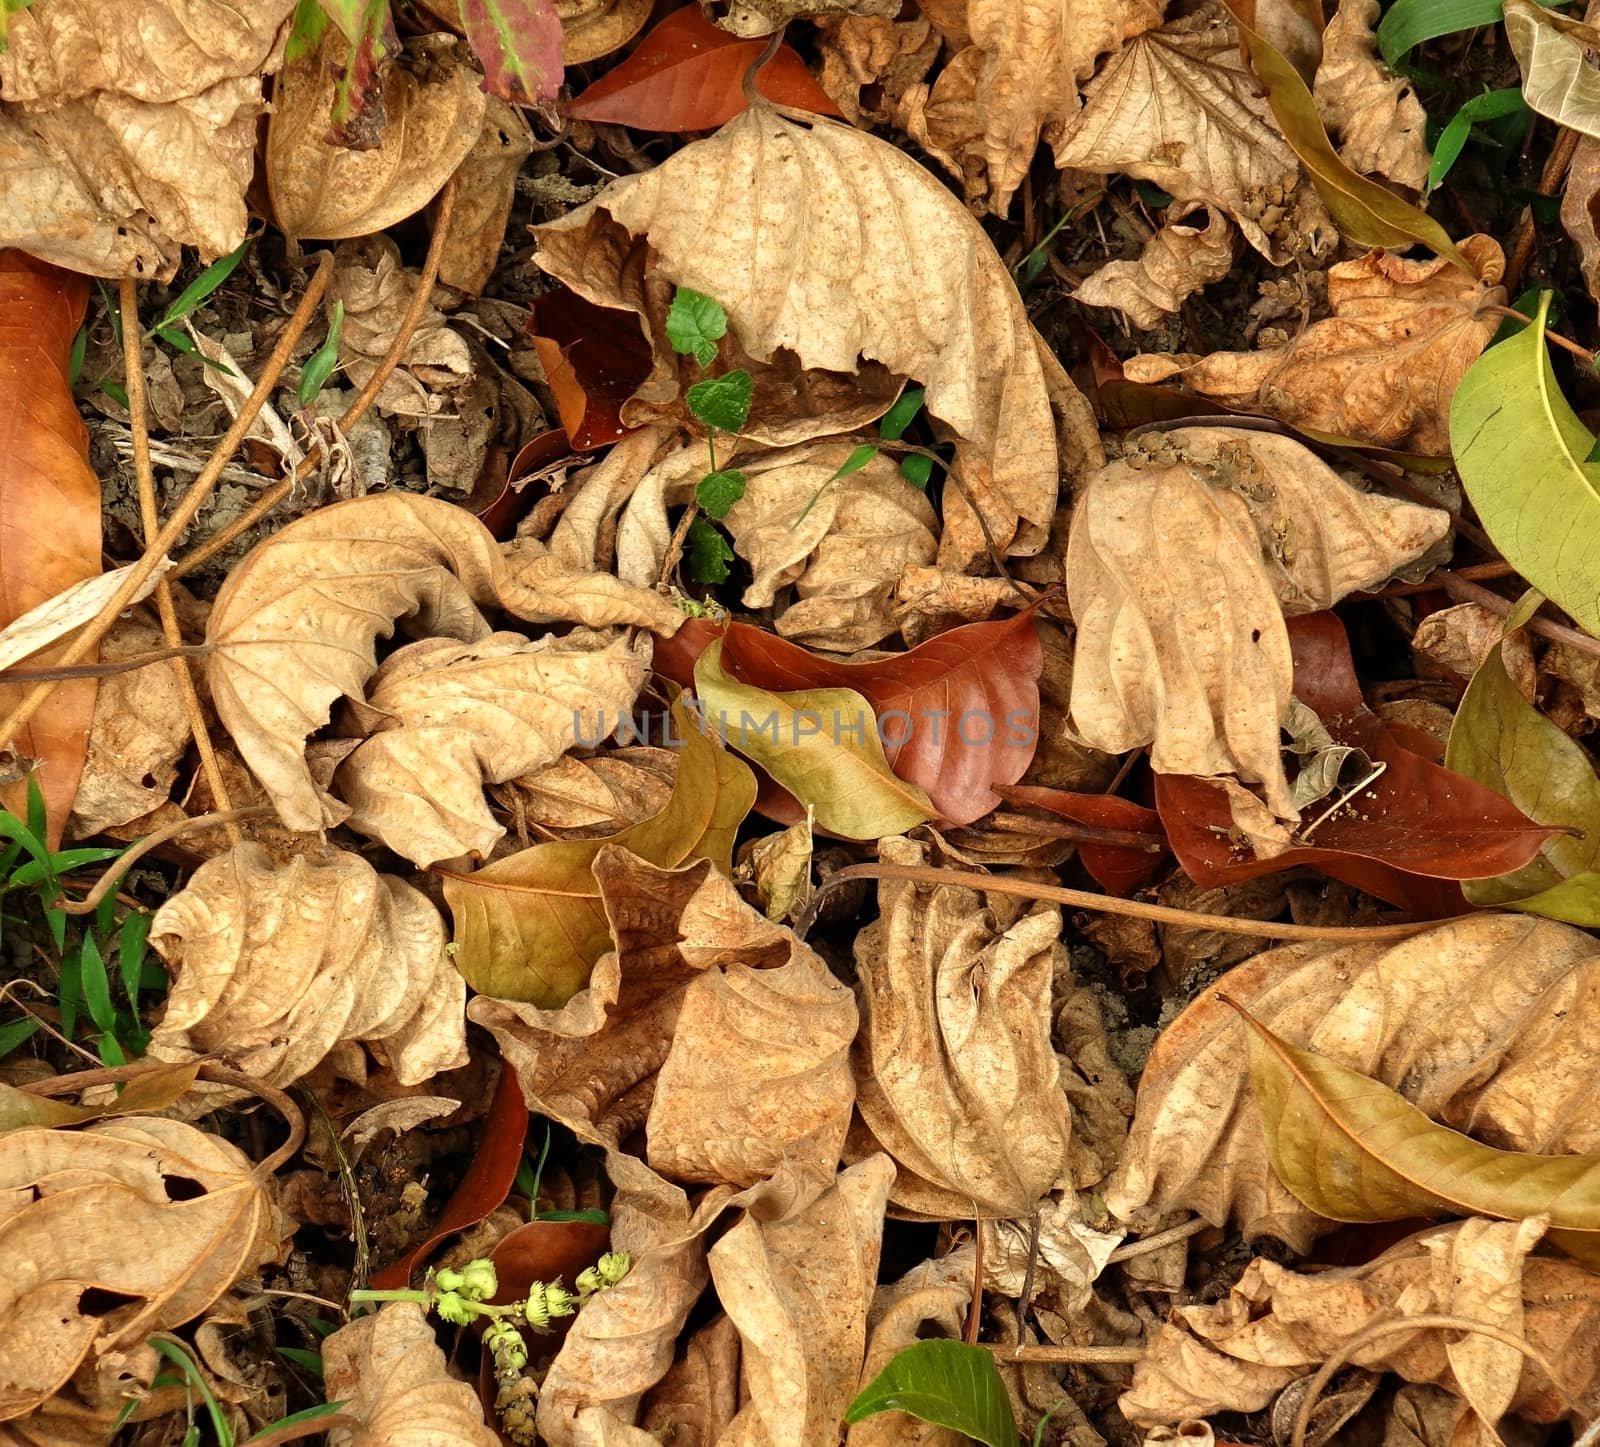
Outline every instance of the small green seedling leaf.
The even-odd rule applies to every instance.
[[[148,1339],[148,1344],[180,1370],[184,1384],[201,1396],[204,1402],[220,1447],[234,1447],[235,1436],[217,1401],[198,1366],[188,1352],[175,1341],[159,1336]]]
[[[753,379],[747,371],[736,370],[690,387],[686,394],[686,403],[691,413],[707,427],[730,433],[737,433],[744,427],[749,415],[753,391]]]
[[[42,1026],[42,1021],[32,1016],[0,1026],[0,1059],[6,1057],[33,1036]]]
[[[87,324],[81,326],[75,336],[69,358],[69,385],[76,386],[81,376],[86,355],[88,336]]]
[[[610,1224],[609,1214],[603,1209],[597,1207],[581,1210],[556,1210],[540,1212],[532,1219],[543,1222],[574,1222],[606,1226]]]
[[[925,395],[924,389],[912,389],[903,393],[882,419],[880,425],[880,437],[885,440],[894,441],[900,440],[923,406]]]
[[[735,556],[727,541],[719,531],[703,518],[697,517],[691,522],[685,541],[685,563],[691,579],[696,582],[714,584],[726,581],[729,575],[728,564]]]
[[[923,454],[911,454],[901,459],[900,470],[903,477],[913,486],[920,490],[925,490],[932,476],[933,464],[932,459]]]
[[[666,319],[665,328],[668,341],[678,354],[693,355],[701,367],[709,367],[717,353],[717,343],[727,332],[728,320],[724,307],[713,298],[689,288],[679,287],[675,291]]]
[[[343,299],[335,301],[328,334],[324,342],[307,360],[302,368],[297,394],[299,405],[306,408],[313,403],[331,376],[337,364],[344,311]]]
[[[899,1352],[851,1403],[843,1418],[850,1425],[885,1411],[901,1411],[931,1424],[958,1431],[987,1447],[1017,1447],[1018,1432],[1008,1395],[991,1353],[985,1348],[944,1339],[922,1340]]]
[[[206,267],[180,294],[168,307],[152,330],[159,332],[185,318],[204,300],[211,295],[226,281],[242,260],[251,243],[248,237],[239,247]]]
[[[1387,12],[1376,31],[1381,54],[1392,67],[1411,49],[1427,40],[1482,26],[1498,24],[1502,17],[1501,0],[1398,0]]]
[[[1443,128],[1435,145],[1424,194],[1431,193],[1443,180],[1461,153],[1476,123],[1503,118],[1528,109],[1519,88],[1487,91],[1467,101]]]
[[[845,478],[862,469],[879,454],[879,448],[872,444],[861,444],[854,449],[831,477],[829,481]]]
[[[108,380],[103,380],[98,384],[101,391],[125,410],[129,408],[129,399],[125,389],[121,384]]]
[[[719,520],[725,517],[732,506],[746,494],[747,482],[745,474],[736,469],[727,469],[711,473],[702,478],[696,489],[696,500],[703,511],[711,517]]]
[[[241,1447],[248,1447],[252,1443],[269,1440],[279,1440],[284,1434],[286,1429],[293,1429],[304,1423],[315,1421],[335,1414],[348,1405],[350,1399],[341,1399],[330,1402],[322,1403],[302,1409],[268,1425],[245,1440]],[[320,1360],[316,1369],[317,1376],[322,1376]],[[278,1349],[285,1354],[293,1349]]]
[[[275,1347],[276,1353],[292,1364],[321,1379],[324,1370],[321,1354],[307,1348],[285,1347]]]

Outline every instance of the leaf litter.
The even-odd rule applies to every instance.
[[[1600,131],[1586,22],[1508,2],[1505,44],[1463,48],[1445,20],[1363,0],[743,2],[711,11],[567,0],[308,1],[237,8],[135,0],[113,17],[75,0],[0,5],[0,374],[15,405],[0,427],[0,894],[0,1122],[11,1189],[0,1209],[0,1436],[6,1443],[291,1440],[808,1447],[1170,1441],[1567,1443],[1600,1417],[1596,1192],[1596,639],[1593,139]],[[1387,58],[1403,21],[1425,38],[1402,73]]]

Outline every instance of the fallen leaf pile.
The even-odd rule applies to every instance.
[[[0,1],[0,1112],[0,1447],[326,1442],[359,1447],[1137,1447],[1149,1443],[1341,1447],[1590,1447],[1600,1428],[1600,793],[1600,502],[1593,278],[1600,274],[1600,10],[1303,0],[758,0],[653,9],[641,0]]]

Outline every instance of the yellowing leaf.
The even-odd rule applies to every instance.
[[[722,737],[756,763],[814,813],[816,826],[848,838],[873,839],[899,834],[934,817],[936,811],[921,788],[896,777],[885,758],[871,704],[854,689],[820,688],[779,693],[736,681],[722,669],[720,639],[710,645],[695,663],[695,689]]]
[[[1457,387],[1450,415],[1451,446],[1460,478],[1486,532],[1519,574],[1574,617],[1590,633],[1600,637],[1600,563],[1592,543],[1600,533],[1600,467],[1587,461],[1596,441],[1559,390],[1543,338],[1551,295],[1543,295],[1535,322],[1482,354]]]

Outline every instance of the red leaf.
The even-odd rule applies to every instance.
[[[485,70],[483,89],[512,104],[533,104],[556,98],[563,80],[562,25],[552,0],[460,0],[460,14],[468,43]]]
[[[765,38],[743,40],[709,23],[693,3],[671,13],[643,38],[633,53],[566,106],[569,117],[668,132],[710,130],[721,126],[747,108],[742,85],[744,73],[764,48]],[[812,77],[797,53],[785,44],[759,74],[756,85],[761,94],[777,104],[833,116],[841,113]]]
[[[503,1065],[486,1118],[484,1134],[474,1158],[430,1234],[404,1256],[372,1275],[371,1285],[379,1290],[408,1288],[412,1274],[447,1237],[481,1221],[505,1201],[511,1191],[523,1154],[529,1114],[513,1069]]]
[[[86,430],[77,412],[68,375],[73,340],[86,311],[87,280],[14,250],[0,251],[0,517],[0,628],[76,582],[101,573],[101,487],[88,462]],[[62,682],[13,743],[19,755],[37,761],[37,778],[46,804],[50,848],[57,849],[77,791],[97,694],[93,679]],[[26,784],[18,781],[0,791],[0,804],[22,817],[26,815]],[[0,714],[13,709],[32,685],[0,685]],[[33,654],[29,667],[49,667],[65,644]]]
[[[1165,837],[1158,812],[1113,795],[1089,794],[1035,786],[1000,786],[997,790],[1007,803],[1037,807],[1072,821],[1101,829],[1123,831],[1145,836],[1145,843],[1078,842],[1077,856],[1091,877],[1110,893],[1127,897],[1152,877],[1166,856]]]
[[[1330,612],[1289,619],[1296,695],[1317,713],[1334,738],[1388,764],[1385,773],[1349,806],[1318,827],[1315,845],[1296,847],[1267,861],[1236,855],[1229,842],[1230,813],[1223,792],[1203,779],[1157,774],[1156,804],[1178,862],[1202,886],[1220,886],[1305,864],[1414,912],[1433,915],[1463,912],[1460,890],[1438,882],[1493,877],[1525,866],[1556,831],[1539,826],[1494,791],[1405,749],[1363,702],[1342,623]]]
[[[620,423],[619,408],[648,377],[654,359],[635,313],[597,306],[564,286],[535,299],[533,306],[532,340],[557,402],[562,425],[574,450],[587,451],[618,440],[628,430]]]

